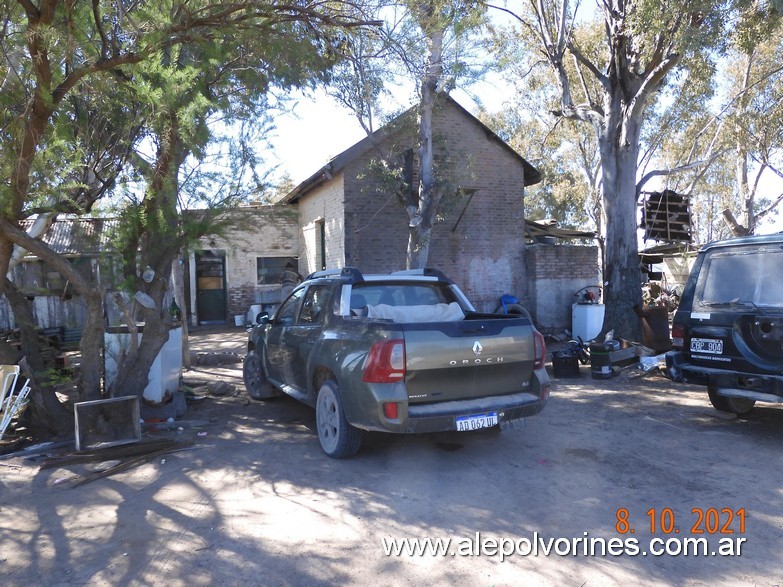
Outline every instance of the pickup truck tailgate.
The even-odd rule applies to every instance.
[[[417,325],[412,323],[404,325],[406,356],[406,384],[410,404],[467,399],[515,393],[527,390],[534,364],[534,350],[530,324],[522,318],[510,319],[498,319]]]

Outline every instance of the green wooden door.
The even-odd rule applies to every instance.
[[[196,301],[199,324],[225,324],[227,318],[225,271],[225,257],[222,252],[209,250],[195,252],[196,268]]]

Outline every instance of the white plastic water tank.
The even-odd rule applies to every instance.
[[[572,337],[576,340],[578,336],[583,342],[589,342],[599,335],[602,329],[605,315],[605,304],[578,304],[576,303],[572,305]]]

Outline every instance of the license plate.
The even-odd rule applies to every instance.
[[[498,414],[494,412],[482,414],[460,417],[456,417],[456,427],[457,431],[470,431],[494,426],[498,424]]]
[[[723,354],[723,341],[718,339],[713,339],[693,338],[691,341],[690,348],[691,352],[711,354]]]

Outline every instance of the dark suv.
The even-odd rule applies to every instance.
[[[674,350],[667,353],[666,360],[670,376],[676,381],[706,385],[711,403],[716,409],[741,414],[749,412],[757,401],[783,404],[783,232],[772,235],[737,238],[708,244],[700,251],[685,287],[672,325],[672,339]]]

